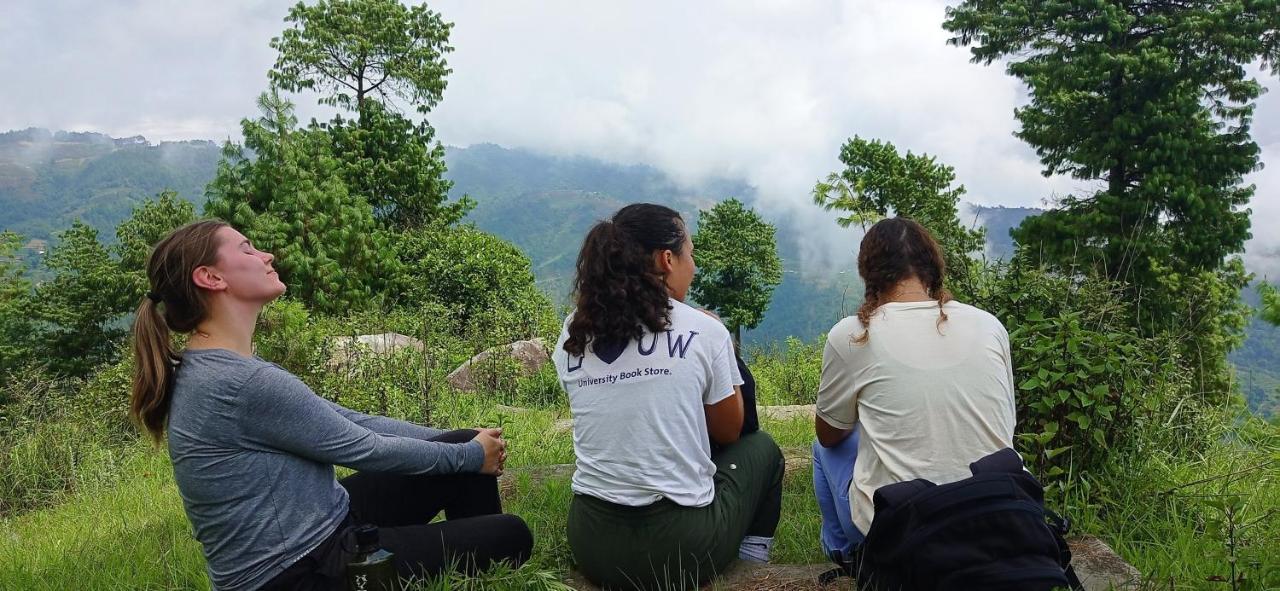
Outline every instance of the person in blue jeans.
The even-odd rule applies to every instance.
[[[815,491],[822,516],[821,543],[825,554],[851,574],[857,548],[871,528],[874,515],[873,495],[880,486],[922,478],[942,485],[970,477],[969,464],[1001,449],[1012,448],[1015,414],[1008,334],[997,318],[979,309],[953,300],[943,285],[945,265],[941,249],[925,227],[906,218],[887,218],[870,227],[859,248],[858,269],[867,290],[857,314],[839,321],[827,335],[816,408],[813,472]]]
[[[820,541],[824,554],[838,565],[847,564],[852,558],[854,551],[866,537],[852,522],[849,499],[849,491],[858,449],[859,434],[856,427],[852,434],[830,448],[823,446],[819,441],[814,441],[812,448],[814,488],[822,518]]]

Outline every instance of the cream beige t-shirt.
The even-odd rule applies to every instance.
[[[818,416],[835,428],[850,429],[858,422],[861,426],[859,447],[849,494],[853,523],[864,533],[869,531],[874,511],[872,496],[880,486],[922,477],[941,485],[971,476],[968,464],[1012,444],[1015,420],[1012,366],[1007,331],[994,316],[977,308],[953,301],[944,305],[949,320],[938,325],[939,313],[936,301],[887,303],[871,315],[869,341],[861,345],[853,342],[864,330],[857,317],[848,317],[836,324],[828,334],[816,407]]]

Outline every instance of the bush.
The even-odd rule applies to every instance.
[[[53,377],[36,367],[15,372],[0,388],[8,403],[0,407],[0,516],[46,507],[81,488],[89,481],[113,480],[127,449],[139,440],[125,418],[123,403],[128,389],[120,390],[120,376],[128,376],[129,369],[120,365],[106,368],[90,381]]]
[[[757,384],[757,405],[815,404],[821,376],[822,356],[826,340],[826,335],[821,335],[810,344],[794,337],[788,337],[784,343],[773,343],[766,347],[753,346],[749,350],[750,367]]]
[[[401,295],[394,305],[414,308],[433,303],[453,308],[460,327],[465,327],[476,317],[495,311],[510,311],[516,319],[542,320],[553,313],[550,302],[536,287],[529,258],[518,248],[508,242],[470,226],[411,231],[399,237],[396,246],[398,256],[404,265],[397,292]]]
[[[1207,402],[1192,388],[1193,374],[1181,362],[1178,344],[1167,336],[1144,336],[1130,323],[1120,285],[1099,279],[1069,278],[1039,270],[1001,263],[984,268],[965,288],[969,302],[997,316],[1009,331],[1018,407],[1017,444],[1035,473],[1049,484],[1061,487],[1072,473],[1095,471],[1112,451],[1137,451],[1157,445],[1196,449],[1210,443],[1216,431],[1204,412]]]

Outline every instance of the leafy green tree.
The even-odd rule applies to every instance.
[[[120,266],[126,271],[133,270],[142,271],[145,278],[145,266],[153,246],[175,229],[196,220],[197,216],[193,204],[179,197],[175,191],[164,191],[133,209],[130,217],[117,226],[116,233],[117,242],[112,249],[118,258]]]
[[[1086,2],[1030,0],[967,0],[948,10],[944,28],[955,35],[950,44],[970,46],[973,62],[987,64],[1004,59],[1010,74],[1029,85],[1031,103],[1014,111],[1022,127],[1016,134],[1037,150],[1046,175],[1061,174],[1106,185],[1091,195],[1065,197],[1057,209],[1025,221],[1014,233],[1018,242],[1064,270],[1085,267],[1138,288],[1155,288],[1161,270],[1184,274],[1216,269],[1229,254],[1240,252],[1249,234],[1248,211],[1243,209],[1255,189],[1241,185],[1243,175],[1257,168],[1259,151],[1249,134],[1254,105],[1263,88],[1244,68],[1257,60],[1273,68],[1280,53],[1280,13],[1274,0],[1097,0]]]
[[[552,312],[550,303],[536,285],[529,258],[517,247],[495,236],[468,225],[460,227],[427,228],[407,232],[396,241],[397,255],[405,264],[395,293],[399,294],[397,305],[416,308],[433,302],[452,308],[459,326],[466,326],[470,320],[489,310],[499,309],[514,312],[516,317],[534,319]]]
[[[269,76],[275,86],[286,91],[314,90],[321,94],[320,102],[355,112],[356,120],[346,120],[340,115],[324,125],[314,122],[308,127],[328,130],[341,176],[351,194],[368,200],[379,223],[390,229],[401,230],[433,224],[450,225],[461,219],[473,204],[468,198],[446,205],[451,182],[445,179],[444,151],[428,122],[415,123],[395,109],[396,98],[406,102],[425,114],[441,100],[448,70],[443,55],[452,49],[447,44],[451,25],[424,6],[407,7],[395,0],[323,0],[311,7],[300,3],[293,7],[285,20],[293,25],[270,44],[279,54]]]
[[[136,304],[134,284],[130,277],[122,273],[118,263],[98,239],[97,230],[77,220],[58,236],[58,243],[50,250],[45,262],[48,269],[54,273],[53,279],[36,287],[34,309],[40,324],[41,353],[55,372],[70,375],[83,376],[102,363],[114,359],[124,339],[126,329],[118,320]]]
[[[17,368],[33,358],[31,338],[34,330],[32,319],[32,308],[34,304],[31,291],[32,287],[18,254],[22,244],[22,237],[14,232],[0,232],[0,366],[6,370]]]
[[[116,256],[123,275],[130,279],[133,299],[138,301],[147,291],[148,283],[146,266],[152,247],[173,230],[197,219],[194,207],[190,202],[180,198],[174,191],[164,191],[133,209],[130,217],[119,224],[116,229],[117,243],[110,248]]]
[[[892,213],[919,222],[929,230],[944,250],[950,276],[959,279],[965,276],[970,266],[970,255],[982,248],[984,235],[981,228],[971,229],[961,224],[958,217],[957,206],[965,191],[963,185],[954,186],[954,169],[926,154],[900,153],[892,143],[875,140],[868,141],[856,136],[842,146],[839,158],[846,168],[817,183],[813,191],[814,202],[829,211],[836,210],[849,214],[836,220],[842,228],[856,223],[864,226]]]
[[[1247,205],[1255,187],[1242,184],[1244,175],[1257,167],[1259,150],[1249,134],[1255,102],[1264,89],[1244,67],[1258,61],[1273,69],[1280,54],[1280,11],[1275,0],[1221,2],[1213,0],[1101,0],[1082,2],[1022,0],[968,0],[949,10],[944,28],[953,33],[952,44],[970,46],[973,61],[985,64],[1004,59],[1009,73],[1028,85],[1032,100],[1014,113],[1022,126],[1016,135],[1036,149],[1046,174],[1064,174],[1100,185],[1090,194],[1066,196],[1055,210],[1026,220],[1013,234],[1026,256],[1063,271],[1098,275],[1123,282],[1131,308],[1128,317],[1146,335],[1173,335],[1202,392],[1220,397],[1230,396],[1230,368],[1224,356],[1238,342],[1249,311],[1239,303],[1239,291],[1249,280],[1238,260],[1223,261],[1241,250],[1250,233]]]
[[[427,124],[414,122],[376,102],[370,100],[361,109],[360,123],[345,120],[339,116],[325,126],[332,138],[334,154],[338,160],[340,173],[351,193],[365,197],[373,208],[375,217],[386,227],[401,230],[431,225],[451,225],[460,220],[475,203],[466,198],[452,203],[446,203],[452,182],[445,178],[444,148],[434,139],[434,130]]]
[[[777,252],[774,226],[766,222],[754,211],[746,207],[739,200],[730,198],[717,204],[709,210],[700,210],[696,232],[692,238],[698,271],[691,286],[690,295],[696,301],[719,314],[726,325],[734,334],[735,342],[741,344],[741,328],[753,329],[760,324],[769,305],[774,288],[782,281],[782,267]]]
[[[451,50],[447,43],[451,25],[424,5],[407,7],[396,0],[322,0],[311,6],[299,3],[292,8],[285,20],[293,25],[269,44],[280,53],[269,75],[273,84],[287,91],[314,90],[322,94],[321,102],[366,115],[362,108],[368,99],[375,97],[385,104],[397,98],[407,101],[424,114],[441,100],[448,69],[443,55]]]
[[[1258,288],[1261,299],[1261,304],[1258,312],[1260,317],[1271,324],[1280,326],[1280,291],[1274,286],[1265,282],[1261,282]]]
[[[318,128],[297,129],[291,103],[274,93],[264,93],[259,100],[262,118],[242,121],[244,146],[227,144],[217,175],[210,185],[205,213],[228,221],[254,241],[257,247],[275,254],[281,279],[289,286],[291,294],[319,311],[331,313],[372,306],[388,278],[395,275],[397,264],[387,235],[379,228],[368,200],[350,192],[341,175],[342,164],[334,155],[329,134]]]

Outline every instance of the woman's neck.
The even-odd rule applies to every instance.
[[[198,325],[188,341],[188,349],[226,349],[246,357],[253,356],[253,336],[261,306],[232,305],[211,302],[210,312],[206,319]]]
[[[882,303],[899,302],[920,302],[933,300],[928,291],[919,279],[913,277],[899,282],[883,294]]]

